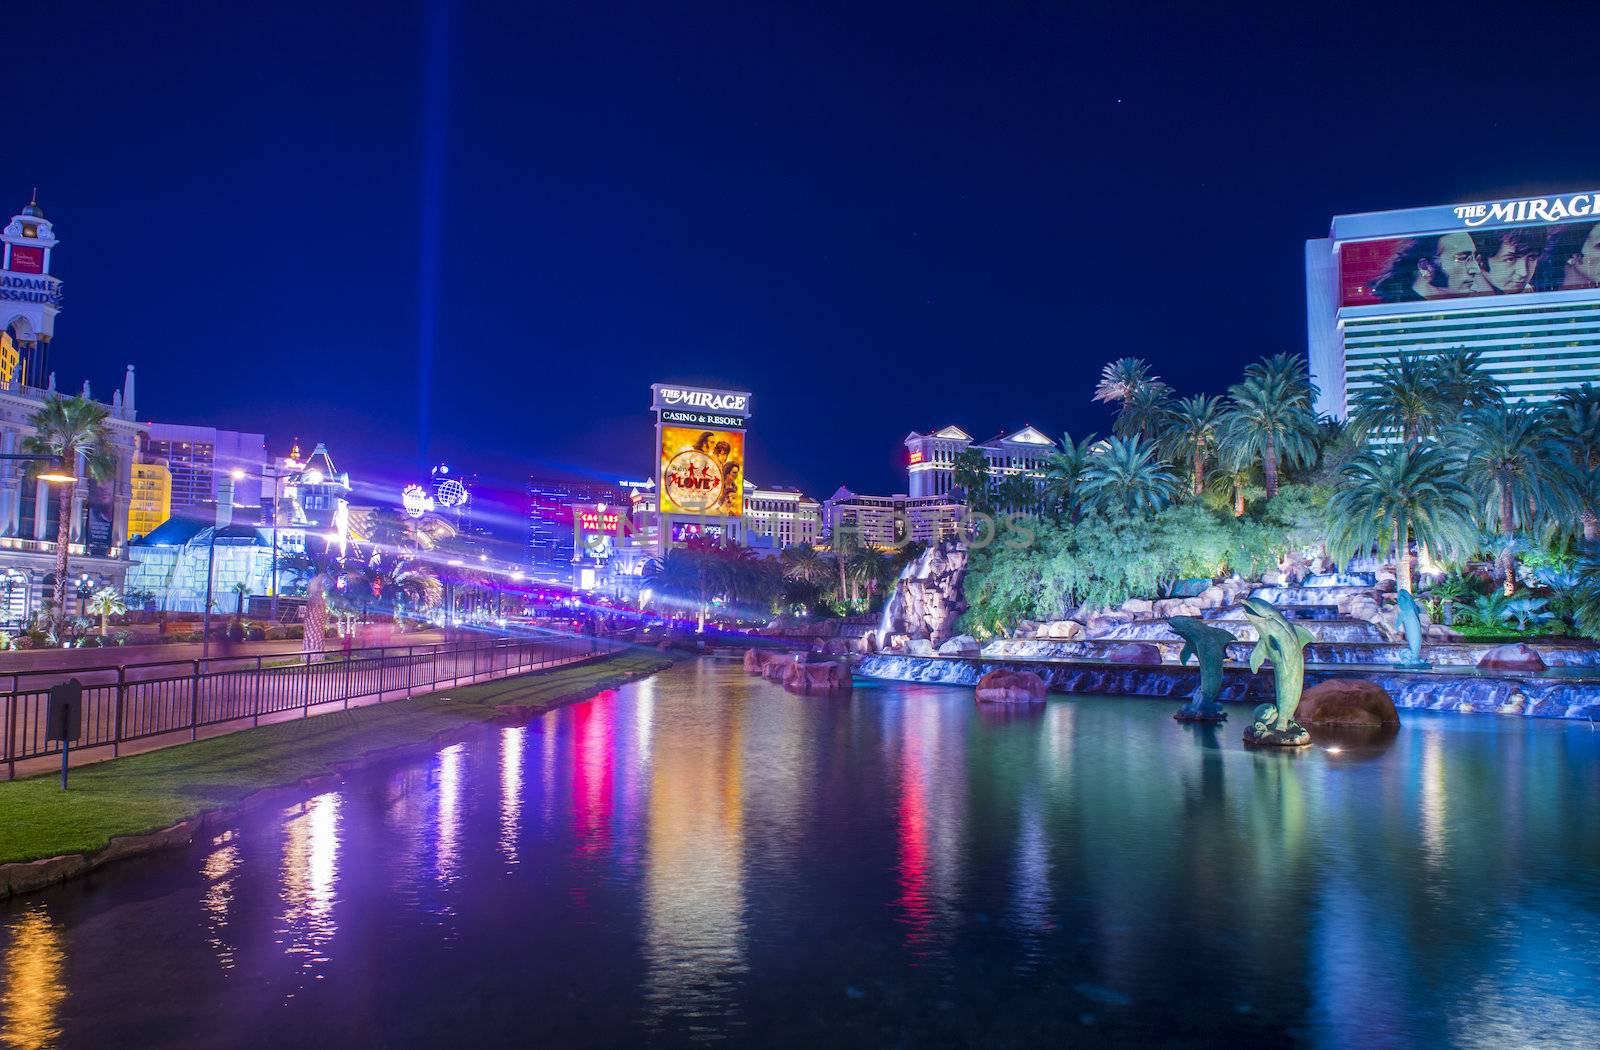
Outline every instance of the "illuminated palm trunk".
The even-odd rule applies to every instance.
[[[58,528],[56,545],[55,576],[53,592],[53,603],[57,617],[66,617],[66,595],[69,560],[68,546],[70,541],[72,504],[75,485],[65,484],[60,486],[58,498]]]

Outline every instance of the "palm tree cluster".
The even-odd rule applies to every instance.
[[[1559,537],[1600,542],[1600,392],[1586,384],[1545,405],[1511,404],[1476,352],[1407,353],[1386,364],[1354,393],[1348,426],[1315,415],[1316,391],[1302,357],[1284,353],[1259,360],[1222,395],[1179,397],[1139,358],[1122,358],[1105,365],[1092,398],[1117,406],[1112,438],[1076,441],[1068,434],[1044,473],[1044,509],[1058,520],[1076,521],[1081,514],[1141,515],[1208,494],[1242,517],[1255,495],[1274,498],[1285,478],[1323,483],[1330,491],[1323,530],[1330,555],[1342,560],[1361,552],[1393,553],[1401,587],[1412,586],[1408,552],[1414,545],[1434,557],[1463,559],[1485,552],[1494,556],[1506,595],[1515,589],[1518,550]]]

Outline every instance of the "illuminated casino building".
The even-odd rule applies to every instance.
[[[1578,385],[1600,380],[1600,192],[1591,191],[1334,217],[1329,237],[1305,242],[1309,366],[1319,390],[1318,412],[1345,419],[1353,402],[1384,364],[1404,355],[1480,351],[1487,370],[1516,401],[1545,402]]]
[[[952,425],[929,433],[911,432],[904,441],[907,453],[910,498],[951,497],[955,489],[954,473],[957,456],[969,447],[979,449],[984,457],[991,486],[1011,475],[1022,473],[1041,478],[1057,445],[1052,439],[1029,424],[1010,434],[1002,434],[983,442],[977,442],[959,427]]]
[[[17,454],[32,430],[26,421],[57,392],[53,346],[55,320],[63,305],[61,281],[51,273],[58,239],[35,199],[0,230],[0,453]],[[134,371],[130,365],[109,403],[102,402],[117,464],[113,476],[104,483],[77,480],[71,505],[69,606],[77,613],[83,595],[105,585],[122,588],[126,574],[130,478],[140,426],[136,421]],[[26,462],[0,462],[0,626],[15,630],[41,610],[53,587],[59,504],[55,487],[43,480],[29,481]],[[87,380],[76,393],[93,398]],[[70,396],[70,388],[58,392]]]

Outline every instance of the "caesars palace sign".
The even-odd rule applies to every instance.
[[[1500,224],[1514,224],[1540,222],[1556,222],[1593,217],[1600,220],[1600,193],[1588,192],[1566,196],[1541,197],[1457,206],[1451,209],[1456,218],[1469,228],[1491,223]]]

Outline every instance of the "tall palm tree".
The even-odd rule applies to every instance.
[[[991,507],[988,461],[982,450],[969,446],[956,454],[952,466],[952,480],[954,487],[960,491],[962,501],[974,512],[987,512]]]
[[[1080,489],[1084,503],[1089,509],[1108,514],[1138,514],[1157,511],[1171,503],[1179,489],[1178,478],[1157,458],[1154,446],[1138,438],[1114,437],[1083,471]]]
[[[1225,496],[1231,506],[1234,517],[1242,517],[1247,511],[1246,491],[1259,482],[1258,468],[1254,459],[1224,450],[1207,483],[1213,492]]]
[[[1572,469],[1572,487],[1576,502],[1576,509],[1584,540],[1590,543],[1600,538],[1600,498],[1600,420],[1600,391],[1588,383],[1578,388],[1564,392],[1549,417],[1551,435],[1566,454]]]
[[[1541,518],[1559,520],[1561,512],[1572,505],[1570,478],[1561,462],[1562,453],[1548,435],[1543,414],[1530,406],[1501,404],[1467,410],[1452,440],[1462,451],[1461,473],[1477,497],[1486,523],[1497,530],[1501,540],[1499,557],[1506,595],[1514,593],[1516,559],[1515,542],[1518,526],[1530,531]]]
[[[1432,355],[1408,354],[1382,364],[1368,386],[1357,393],[1351,406],[1350,423],[1364,438],[1375,434],[1392,433],[1404,444],[1414,447],[1421,441],[1436,436],[1441,426],[1453,423],[1460,407],[1451,408],[1445,392],[1439,383],[1437,361]]]
[[[1092,396],[1092,400],[1125,406],[1138,390],[1150,382],[1159,380],[1150,374],[1148,363],[1141,358],[1127,357],[1110,362],[1103,366],[1100,378]]]
[[[21,447],[25,453],[54,456],[68,469],[79,463],[84,478],[92,482],[103,482],[113,477],[117,469],[117,459],[107,422],[108,408],[84,397],[65,398],[57,395],[50,398],[26,420],[34,433],[23,440]],[[52,600],[56,616],[65,615],[73,503],[76,484],[58,485],[58,521],[53,595]]]
[[[1092,398],[1096,401],[1118,404],[1118,414],[1112,431],[1119,436],[1153,437],[1164,419],[1172,388],[1150,373],[1148,364],[1140,358],[1129,357],[1116,360],[1104,366]]]
[[[1040,499],[1040,483],[1038,478],[1026,472],[1019,471],[1004,475],[997,487],[995,495],[995,502],[998,507],[1010,513],[1030,514],[1036,513]]]
[[[1430,550],[1460,555],[1473,551],[1477,538],[1472,492],[1456,478],[1460,466],[1455,456],[1438,447],[1425,445],[1365,450],[1342,470],[1340,485],[1329,502],[1329,551],[1339,563],[1358,553],[1393,542],[1399,590],[1412,591],[1409,545],[1413,539]]]
[[[1434,381],[1457,419],[1464,410],[1487,407],[1503,402],[1505,398],[1504,387],[1484,368],[1483,351],[1456,349],[1436,356],[1434,363],[1435,372]]]
[[[1203,493],[1206,468],[1216,456],[1225,416],[1221,397],[1198,395],[1180,400],[1168,411],[1166,431],[1160,445],[1162,453],[1175,463],[1184,463],[1191,475],[1191,495],[1198,497]]]
[[[1044,501],[1051,514],[1058,518],[1064,517],[1071,521],[1076,521],[1079,513],[1078,491],[1083,471],[1093,456],[1093,447],[1098,440],[1094,434],[1075,444],[1069,432],[1063,435],[1060,450],[1049,457],[1044,474]]]
[[[1261,463],[1268,499],[1277,494],[1280,465],[1294,466],[1309,463],[1314,457],[1317,426],[1310,402],[1315,388],[1273,358],[1251,367],[1244,381],[1230,388],[1227,420],[1223,439],[1233,452]]]

